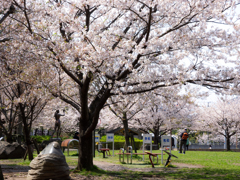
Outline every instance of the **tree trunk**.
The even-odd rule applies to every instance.
[[[226,138],[227,151],[230,151],[230,137],[227,133]]]
[[[154,144],[157,144],[158,146],[159,140],[159,131],[158,130],[154,130]]]
[[[27,144],[28,154],[28,158],[29,160],[33,160],[33,154],[32,147],[32,143],[28,143],[30,144]]]
[[[4,180],[3,173],[2,174],[1,164],[0,166],[0,180]]]
[[[84,130],[80,129],[79,142],[79,149],[78,164],[77,169],[82,171],[83,169],[90,170],[93,168],[93,160],[92,143],[92,138],[89,134],[89,136],[83,136],[84,132]]]
[[[30,129],[28,127],[27,120],[25,114],[25,109],[23,105],[21,104],[23,103],[19,103],[20,109],[20,113],[21,113],[20,117],[23,124],[24,130],[25,139],[27,148],[28,148],[28,158],[29,160],[33,160],[33,153],[31,149],[32,141],[31,143],[30,136]]]
[[[127,149],[128,146],[130,146],[129,138],[129,134],[128,123],[126,112],[124,112],[123,115],[123,121],[124,129],[125,143],[124,147],[125,146],[124,148]]]
[[[10,134],[6,134],[6,138],[7,142],[12,143],[13,141],[12,135]]]

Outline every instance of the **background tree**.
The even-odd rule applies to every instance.
[[[234,99],[222,98],[224,99],[220,99],[209,107],[201,107],[200,110],[198,119],[199,127],[204,130],[210,132],[215,136],[220,135],[226,138],[226,144],[227,150],[230,150],[230,143],[231,137],[235,135],[237,133],[240,126],[240,112],[239,101],[238,99]]]
[[[8,142],[13,142],[12,134],[14,129],[20,129],[20,133],[23,128],[24,139],[28,150],[29,160],[33,160],[33,153],[31,149],[32,142],[31,141],[30,135],[32,124],[36,119],[47,103],[47,99],[42,99],[35,95],[30,94],[37,91],[32,91],[30,85],[22,83],[18,83],[18,84],[3,88],[1,92],[0,103],[0,116],[3,121],[0,122],[3,130],[3,132],[6,136]],[[28,93],[25,92],[28,91]],[[21,137],[20,140],[21,142]]]
[[[125,143],[125,150],[130,145],[129,136],[130,138],[129,129],[129,125],[128,125],[130,120],[134,119],[134,116],[138,113],[143,109],[146,97],[147,96],[139,95],[141,96],[131,95],[124,96],[118,95],[120,96],[109,98],[108,103],[107,102],[110,111],[114,114],[116,119],[121,121],[121,125],[122,124],[124,129]]]
[[[171,131],[173,129],[177,129],[183,127],[187,127],[191,126],[191,122],[189,104],[192,104],[192,98],[190,94],[177,94],[180,90],[176,87],[172,88],[168,87],[169,88],[164,88],[159,91],[155,92],[150,96],[149,100],[146,104],[144,109],[136,115],[135,123],[137,123],[139,128],[147,132],[150,132],[154,134],[154,144],[159,144],[159,137],[167,132]]]
[[[60,110],[60,114],[64,108],[65,112],[65,116],[62,116],[61,119],[61,132],[69,135],[73,135],[79,129],[78,126],[78,120],[79,116],[78,112],[74,109],[69,104],[65,103],[59,99],[57,98],[52,98],[47,104],[44,109],[33,124],[33,128],[37,128],[41,126],[45,129],[48,130],[53,130],[54,128],[55,121],[54,114],[56,110]]]

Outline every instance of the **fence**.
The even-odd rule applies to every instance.
[[[189,145],[188,149],[190,150],[191,149],[209,149],[209,145],[196,144],[193,144]],[[216,144],[211,144],[211,149],[224,149],[224,143],[218,143]],[[236,144],[232,144],[230,145],[230,149],[240,149],[240,143],[238,143],[236,148]]]

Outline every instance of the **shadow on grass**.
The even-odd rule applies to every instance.
[[[79,153],[75,153],[73,154],[69,155],[71,156],[77,156],[78,158]]]
[[[13,164],[9,164],[7,165],[1,164],[1,168],[3,173],[10,173],[15,172],[13,173],[24,172],[29,172],[27,171],[31,169],[30,168],[29,166],[25,166]]]
[[[94,166],[94,168],[90,171],[82,170],[84,171],[71,170],[74,172],[72,173],[77,173],[82,175],[85,176],[101,176],[106,178],[107,180],[109,176],[115,179],[141,179],[143,177],[152,177],[152,175],[150,174],[144,174],[137,172],[123,170],[119,171],[106,171],[101,169],[96,166]]]
[[[159,169],[157,171],[153,169],[154,170],[149,172],[137,171],[131,171],[127,170],[121,171],[107,171],[100,169],[96,166],[94,166],[94,167],[91,171],[87,171],[85,170],[80,172],[78,171],[74,171],[74,173],[78,173],[84,176],[101,176],[106,178],[127,179],[141,179],[145,178],[150,179],[182,179],[208,179],[225,180],[229,179],[233,180],[237,180],[240,179],[240,170],[238,171],[229,169],[229,170],[220,169],[198,168],[189,168],[177,169],[173,167],[167,167]]]

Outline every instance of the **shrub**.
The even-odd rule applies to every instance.
[[[114,149],[119,150],[119,149],[124,147],[125,139],[125,137],[123,136],[118,135],[114,135]],[[135,144],[137,150],[140,149],[141,145],[142,147],[143,142],[144,141],[137,138],[134,138]],[[106,135],[105,135],[101,137],[100,142],[103,142],[103,144],[102,144],[105,149],[106,146]],[[108,144],[108,148],[112,149],[112,142],[108,142],[110,143],[107,143]]]
[[[48,140],[52,137],[50,136],[42,136],[36,135],[38,136],[30,136],[35,139],[36,139],[37,143],[41,143],[46,140]]]

